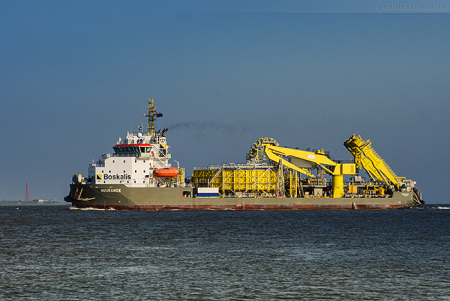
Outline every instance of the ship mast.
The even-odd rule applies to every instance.
[[[148,118],[148,134],[151,136],[155,135],[154,134],[155,127],[154,123],[158,117],[162,117],[163,115],[162,113],[158,113],[155,108],[153,101],[153,97],[148,100],[148,114],[144,114],[144,116]]]

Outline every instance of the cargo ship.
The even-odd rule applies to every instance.
[[[423,205],[422,195],[413,180],[397,176],[387,164],[372,148],[370,140],[364,140],[359,136],[353,135],[344,142],[344,146],[350,151],[354,159],[346,162],[332,160],[327,152],[322,149],[312,150],[301,150],[297,148],[280,147],[276,140],[268,137],[258,139],[251,147],[246,157],[246,163],[238,164],[233,163],[195,167],[191,177],[185,177],[185,169],[176,161],[176,167],[172,166],[170,150],[166,135],[168,129],[155,130],[156,119],[163,116],[155,107],[153,99],[148,99],[148,113],[144,115],[148,118],[147,133],[140,126],[137,132],[128,132],[124,138],[119,138],[113,147],[114,153],[102,155],[98,161],[89,165],[87,177],[80,175],[73,175],[69,194],[64,199],[76,208],[110,209],[123,210],[283,210],[326,209],[390,209],[409,208]],[[364,169],[366,178],[361,174]]]

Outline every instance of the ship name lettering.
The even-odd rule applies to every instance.
[[[120,193],[121,191],[121,189],[101,189],[101,192],[104,192],[102,193],[107,192]]]

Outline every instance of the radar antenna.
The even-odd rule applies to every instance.
[[[155,126],[154,124],[156,120],[156,118],[161,117],[163,117],[163,114],[156,111],[153,101],[153,97],[148,100],[148,114],[144,114],[144,116],[148,118],[148,134],[152,136],[154,135]]]

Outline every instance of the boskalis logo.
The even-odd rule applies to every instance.
[[[131,175],[125,174],[102,174],[104,175],[98,174],[97,177],[98,178],[106,180],[131,180]]]

